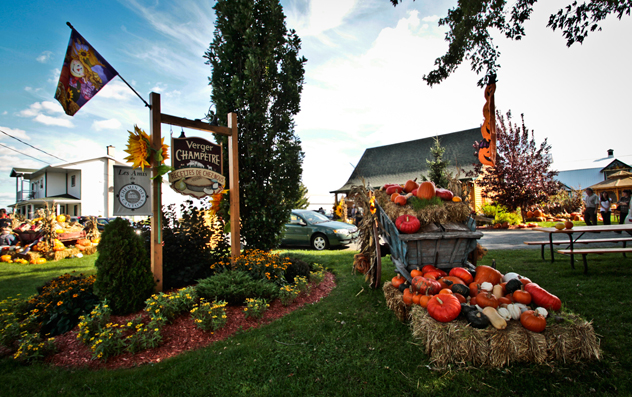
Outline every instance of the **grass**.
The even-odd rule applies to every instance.
[[[319,303],[306,307],[262,328],[237,333],[232,337],[203,349],[183,354],[154,365],[147,365],[132,369],[91,371],[86,369],[64,369],[41,364],[23,366],[8,358],[0,359],[0,395],[5,396],[90,396],[227,396],[238,395],[261,396],[460,396],[474,394],[489,396],[535,396],[546,395],[569,396],[632,396],[632,383],[629,376],[632,365],[632,311],[627,309],[632,303],[632,295],[625,292],[632,276],[632,259],[613,254],[590,257],[589,275],[583,275],[580,265],[571,271],[567,257],[560,256],[554,264],[540,260],[538,250],[492,251],[478,264],[490,264],[494,258],[502,272],[515,271],[528,277],[559,296],[567,308],[594,322],[595,330],[601,337],[603,361],[578,364],[531,365],[520,364],[501,369],[465,367],[441,371],[434,371],[422,349],[412,337],[407,325],[400,323],[385,306],[382,290],[369,290],[362,276],[350,274],[354,251],[332,251],[321,253],[310,251],[296,251],[328,267],[336,275],[338,287]],[[31,286],[26,280],[11,290],[27,294],[36,287],[35,280],[51,277],[68,269],[46,270],[46,277],[30,273]],[[6,296],[13,274],[20,279],[24,274],[0,265],[0,296]],[[391,261],[384,260],[383,281],[394,275]],[[81,271],[86,272],[85,263],[72,259],[49,267],[82,265]]]

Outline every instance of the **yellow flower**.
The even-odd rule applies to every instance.
[[[147,160],[151,152],[149,145],[149,137],[146,132],[141,129],[136,124],[134,127],[134,132],[128,131],[130,134],[127,147],[124,151],[130,155],[124,159],[133,163],[133,168],[141,167],[144,172],[144,166],[151,166]]]

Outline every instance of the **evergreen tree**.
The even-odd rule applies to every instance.
[[[300,196],[299,198],[294,205],[294,209],[306,209],[309,205],[308,190],[306,186],[302,183],[301,182],[299,190]]]
[[[434,182],[437,187],[445,188],[447,189],[449,184],[448,175],[446,171],[449,162],[442,159],[446,149],[440,145],[439,137],[434,137],[435,143],[430,149],[433,160],[426,160],[429,170],[428,180]]]
[[[282,8],[278,0],[218,0],[215,6],[216,16],[214,39],[204,56],[212,69],[212,75],[209,80],[213,90],[211,100],[215,105],[219,122],[226,120],[227,113],[234,112],[238,115],[238,138],[241,229],[243,238],[250,247],[267,250],[279,246],[284,225],[289,219],[291,209],[300,197],[300,182],[304,154],[299,139],[294,133],[294,116],[300,111],[300,97],[304,80],[304,64],[307,59],[298,55],[301,43],[294,30],[287,31]],[[225,137],[218,137],[219,141],[227,142]]]
[[[142,239],[134,230],[126,219],[117,218],[106,226],[98,247],[99,255],[95,263],[97,270],[97,276],[94,285],[94,292],[101,299],[107,299],[113,313],[123,315],[135,312],[142,308],[146,299],[154,292],[155,284],[150,264],[150,260]]]

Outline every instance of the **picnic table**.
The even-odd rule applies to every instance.
[[[632,224],[624,224],[622,225],[617,224],[613,225],[580,226],[569,229],[558,230],[556,227],[537,227],[530,230],[547,233],[549,237],[548,244],[546,241],[530,242],[524,242],[529,245],[538,244],[542,245],[544,250],[544,244],[549,245],[551,254],[551,262],[554,262],[554,245],[562,244],[559,240],[554,242],[553,236],[557,234],[568,236],[568,243],[570,249],[558,250],[559,253],[570,255],[571,262],[571,266],[574,270],[574,254],[582,254],[584,261],[584,272],[587,273],[586,255],[590,253],[602,254],[603,253],[621,253],[625,256],[626,252],[632,252],[632,248],[626,248],[626,241],[632,241],[631,237],[613,238],[587,239],[581,240],[579,239],[587,233],[610,232],[625,232],[632,237]],[[618,243],[623,242],[623,248],[612,248],[582,249],[578,250],[574,248],[574,244],[581,243],[585,244],[592,243]]]

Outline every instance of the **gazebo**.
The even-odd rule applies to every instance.
[[[632,189],[632,173],[627,171],[619,171],[615,173],[610,175],[607,180],[598,183],[590,186],[596,194],[600,194],[602,192],[608,192],[614,203],[620,199],[622,191],[625,189]],[[615,197],[611,196],[617,196],[615,201]]]

